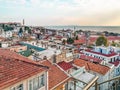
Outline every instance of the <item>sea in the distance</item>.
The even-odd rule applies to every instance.
[[[62,29],[67,30],[68,29],[75,30],[73,29],[77,30],[81,30],[86,31],[84,30],[91,31],[96,31],[101,32],[106,31],[116,33],[120,33],[120,26],[77,26],[71,25],[69,26],[45,26],[45,28],[49,29],[60,30],[64,30]]]

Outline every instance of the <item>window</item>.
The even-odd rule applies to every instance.
[[[39,77],[33,79],[33,90],[37,90],[38,88],[38,78]]]
[[[23,90],[23,84],[21,84],[15,87],[13,87],[9,90]]]
[[[29,90],[33,90],[33,81],[31,79],[29,82]]]
[[[66,83],[65,86],[65,90],[68,90],[68,83]]]
[[[45,81],[44,78],[45,80],[44,74],[40,76],[32,79],[30,80],[29,81],[29,82],[28,86],[29,84],[29,90],[37,90],[43,86],[45,85]]]
[[[40,87],[44,86],[45,80],[44,82],[45,77],[44,79],[44,74],[40,76],[39,79],[39,87]]]
[[[9,90],[16,90],[15,87],[13,87]]]
[[[23,84],[19,84],[21,85],[17,86],[17,89],[15,90],[23,90]]]

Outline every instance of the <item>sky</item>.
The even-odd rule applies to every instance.
[[[63,25],[72,25],[91,26],[101,26],[99,25],[106,26],[120,26],[120,0],[0,0],[0,22],[22,22],[23,18],[25,20],[25,24],[28,25],[38,26]]]

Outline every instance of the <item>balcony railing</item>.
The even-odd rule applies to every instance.
[[[120,90],[120,76],[118,76],[114,78],[100,83],[95,82],[97,81],[93,82],[94,83],[96,83],[94,85],[90,83],[82,90]],[[94,89],[89,89],[92,87],[94,87]]]

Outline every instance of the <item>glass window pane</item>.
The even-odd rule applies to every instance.
[[[9,90],[15,90],[15,87],[13,87]]]
[[[39,77],[39,88],[45,85],[45,79],[44,74],[40,76]]]
[[[17,86],[17,90],[23,90],[23,84],[19,84],[21,85]]]
[[[29,82],[29,90],[33,90],[33,81],[31,79]]]
[[[37,77],[33,79],[33,90],[37,90],[38,88],[38,78]]]

